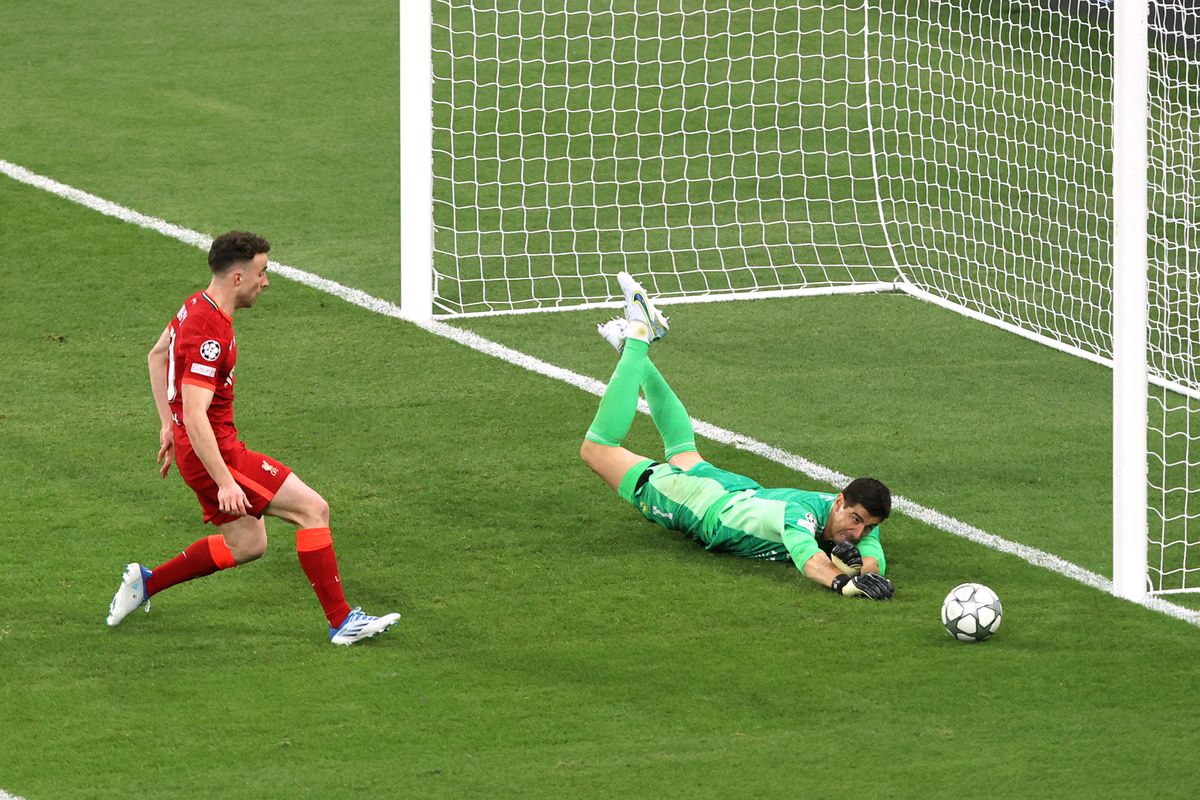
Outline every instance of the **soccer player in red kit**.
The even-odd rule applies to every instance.
[[[170,586],[250,562],[262,556],[268,546],[263,514],[286,520],[297,527],[296,546],[300,562],[324,610],[332,643],[349,645],[382,632],[399,620],[397,612],[377,617],[349,607],[343,593],[330,531],[328,503],[285,465],[267,455],[251,451],[238,438],[234,424],[233,405],[237,348],[231,318],[237,309],[252,307],[259,293],[269,285],[267,273],[269,242],[253,234],[234,230],[215,239],[207,256],[213,277],[208,288],[186,299],[148,355],[151,387],[161,424],[158,457],[161,476],[165,478],[172,462],[199,500],[205,520],[220,532],[197,540],[175,557],[149,570],[138,562],[127,565],[120,586],[110,606],[107,624],[115,627],[140,605],[149,610],[149,598]]]

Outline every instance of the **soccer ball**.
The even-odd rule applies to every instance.
[[[976,583],[963,583],[952,589],[943,602],[941,610],[941,621],[950,635],[958,640],[972,642],[982,641],[990,637],[1000,626],[1003,614],[1001,603],[996,593],[986,586]]]

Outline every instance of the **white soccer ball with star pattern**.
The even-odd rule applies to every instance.
[[[941,609],[941,620],[947,631],[951,636],[961,641],[974,642],[982,641],[994,634],[1001,624],[1003,612],[1001,603],[996,593],[986,586],[976,583],[963,583],[952,589],[945,599]]]

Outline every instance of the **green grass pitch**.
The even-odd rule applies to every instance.
[[[159,562],[205,533],[194,500],[175,474],[160,482],[153,463],[157,434],[143,357],[181,299],[207,281],[202,252],[0,177],[0,387],[0,542],[0,790],[32,800],[139,795],[146,798],[795,797],[853,793],[868,797],[1188,797],[1196,792],[1197,629],[899,516],[883,530],[898,594],[888,605],[845,601],[808,583],[791,568],[713,556],[639,519],[580,464],[576,449],[597,402],[589,395],[280,278],[238,322],[238,424],[247,442],[284,460],[331,502],[335,540],[350,602],[405,615],[387,636],[350,650],[331,647],[285,526],[270,522],[271,549],[260,562],[172,589],[114,630],[102,622],[125,561]],[[392,300],[397,299],[396,4],[210,3],[199,7],[13,2],[0,30],[0,158],[207,234],[242,226],[267,235],[277,259]],[[673,307],[673,332],[653,356],[694,415],[849,473],[875,473],[901,494],[997,534],[1109,572],[1108,372],[901,296],[874,296]],[[592,332],[599,311],[471,321],[470,329],[554,363],[604,380],[614,355]],[[936,618],[943,594],[966,579],[998,590],[1007,614],[997,637],[979,646],[951,642]],[[702,443],[709,459],[768,484],[820,488],[782,466],[731,448]],[[633,445],[652,452],[656,439],[647,419],[637,421]]]

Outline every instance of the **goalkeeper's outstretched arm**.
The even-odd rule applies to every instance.
[[[835,578],[843,574],[823,552],[817,552],[804,563],[802,571],[807,578],[827,587],[831,587]]]
[[[823,552],[818,552],[810,557],[804,564],[802,571],[806,577],[846,597],[864,596],[876,600],[890,599],[893,593],[891,582],[876,573],[865,572],[857,576],[843,574]]]

